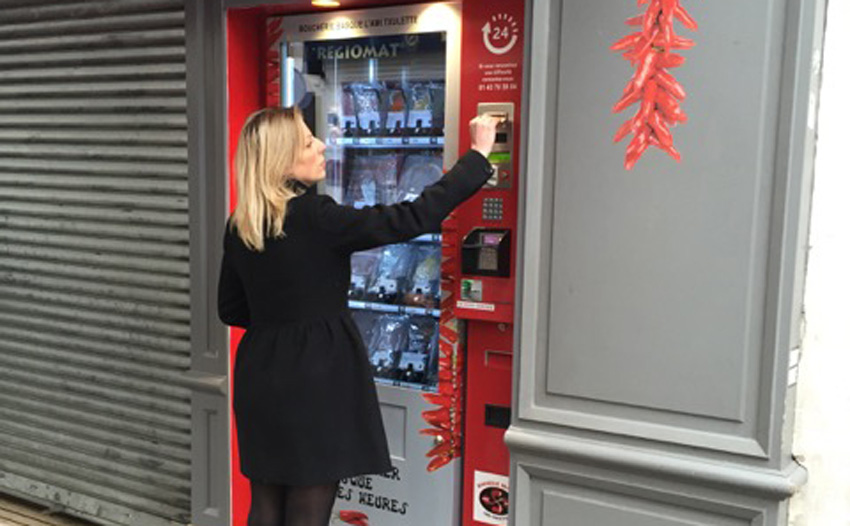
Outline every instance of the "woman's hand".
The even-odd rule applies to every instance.
[[[486,114],[473,118],[470,122],[470,126],[471,148],[476,150],[485,157],[488,157],[493,147],[495,140],[495,134],[497,119]]]

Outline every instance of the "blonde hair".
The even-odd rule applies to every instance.
[[[254,113],[247,119],[241,131],[235,157],[237,202],[232,218],[231,228],[235,226],[239,236],[249,248],[259,251],[264,250],[264,236],[280,237],[284,235],[283,226],[289,200],[298,195],[291,175],[291,171],[301,153],[305,138],[303,130],[301,112],[296,108],[265,108]]]

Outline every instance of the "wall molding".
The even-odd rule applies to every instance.
[[[534,457],[571,462],[641,475],[653,478],[687,482],[694,485],[713,487],[757,497],[782,501],[795,494],[807,481],[807,470],[793,460],[782,470],[746,467],[730,462],[707,461],[676,455],[603,442],[579,439],[565,435],[548,433],[511,426],[505,434],[505,441],[512,454],[528,454]]]

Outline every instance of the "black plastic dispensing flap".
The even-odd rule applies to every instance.
[[[498,428],[507,429],[510,425],[511,413],[511,409],[510,407],[485,404],[485,425]]]

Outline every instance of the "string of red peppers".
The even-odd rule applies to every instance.
[[[424,420],[433,427],[422,429],[419,433],[435,437],[435,445],[426,455],[430,460],[427,471],[434,471],[444,466],[460,455],[461,448],[460,415],[461,396],[462,388],[460,375],[463,367],[463,357],[456,352],[457,342],[457,332],[445,323],[441,323],[441,337],[439,344],[438,393],[423,393],[422,398],[439,408],[421,412]]]
[[[426,470],[432,472],[445,466],[461,455],[462,445],[462,423],[460,418],[463,401],[463,372],[464,362],[462,354],[458,353],[459,337],[456,318],[454,314],[452,292],[455,282],[455,277],[459,272],[458,261],[455,255],[459,241],[456,216],[451,214],[443,223],[443,264],[441,270],[441,296],[440,307],[441,313],[439,330],[438,389],[436,393],[423,393],[421,397],[438,408],[422,411],[422,417],[431,427],[420,430],[421,434],[433,437],[434,445],[426,455],[430,460]]]
[[[611,46],[611,51],[623,51],[623,57],[636,67],[636,71],[624,90],[622,98],[613,106],[613,112],[618,113],[635,103],[642,101],[635,115],[621,126],[614,136],[614,142],[618,142],[630,134],[634,135],[626,150],[624,169],[631,170],[650,145],[661,148],[677,161],[681,161],[681,155],[674,146],[670,127],[687,121],[687,116],[680,107],[680,103],[686,98],[686,93],[682,86],[667,70],[680,66],[686,61],[683,56],[671,51],[691,48],[696,44],[693,40],[676,35],[673,28],[674,19],[678,19],[686,28],[696,32],[698,25],[677,0],[638,0],[637,5],[649,4],[645,13],[628,19],[625,24],[632,26],[641,26],[640,30],[621,39]]]

